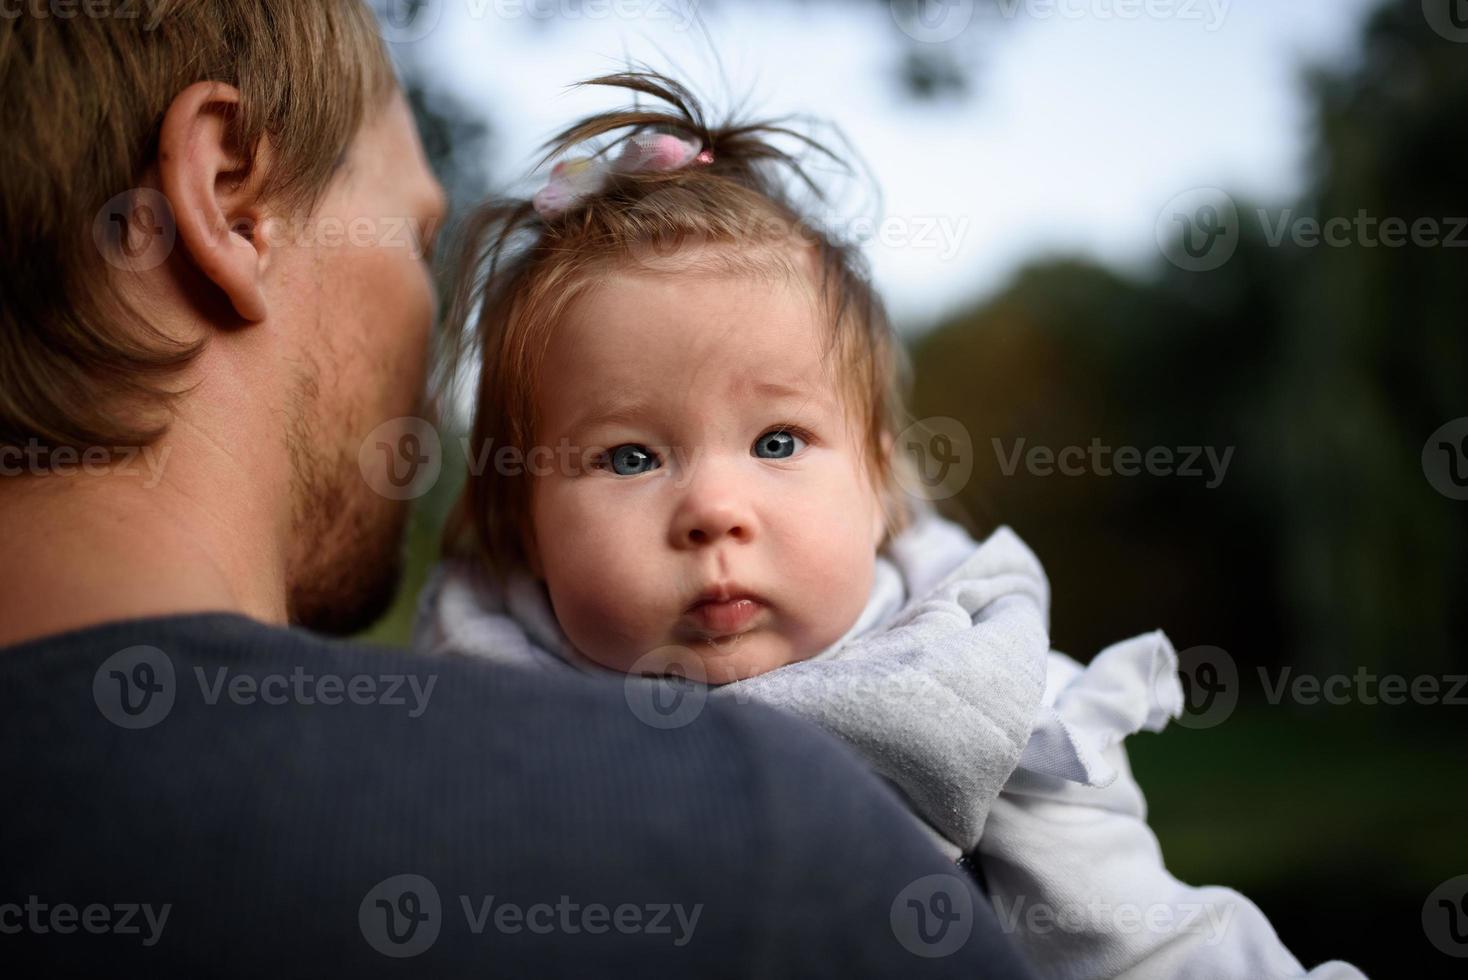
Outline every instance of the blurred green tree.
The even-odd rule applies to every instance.
[[[1468,509],[1434,490],[1421,469],[1422,445],[1441,424],[1468,414],[1468,336],[1461,326],[1468,290],[1464,253],[1444,244],[1388,248],[1364,232],[1338,248],[1278,232],[1306,219],[1374,217],[1433,222],[1445,239],[1468,205],[1459,170],[1467,143],[1468,61],[1461,46],[1432,31],[1416,0],[1392,0],[1368,22],[1357,62],[1309,75],[1318,133],[1311,187],[1303,202],[1275,211],[1239,203],[1239,249],[1221,268],[1191,273],[1161,261],[1148,281],[1133,281],[1081,261],[1054,261],[1024,270],[1002,294],[915,342],[916,416],[953,416],[974,434],[977,478],[957,502],[980,523],[1010,523],[1035,544],[1055,579],[1055,642],[1083,656],[1139,628],[1165,626],[1180,644],[1221,645],[1244,666],[1285,662],[1313,671],[1434,670],[1465,659]],[[1028,446],[1205,447],[1235,450],[1225,481],[1211,490],[1202,479],[1038,476],[1022,467],[1006,477],[999,460],[1023,438]]]

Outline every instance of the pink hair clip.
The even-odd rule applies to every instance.
[[[611,175],[647,172],[665,172],[681,169],[691,164],[707,165],[713,162],[713,153],[694,142],[671,134],[648,134],[633,136],[626,140],[617,159],[609,163],[599,157],[581,157],[560,161],[552,168],[549,180],[532,198],[533,207],[543,219],[551,219],[563,213],[590,195],[601,192]]]

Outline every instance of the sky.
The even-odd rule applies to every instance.
[[[494,127],[489,166],[499,190],[533,191],[537,179],[526,179],[540,144],[558,127],[623,100],[568,86],[577,80],[622,67],[629,58],[669,69],[726,108],[729,92],[762,117],[798,113],[831,120],[861,156],[881,189],[881,211],[865,223],[843,220],[843,234],[861,242],[899,329],[918,330],[997,291],[1025,262],[1057,254],[1087,256],[1139,274],[1159,260],[1156,227],[1169,201],[1183,192],[1215,187],[1268,205],[1288,201],[1304,186],[1313,131],[1300,77],[1305,66],[1349,64],[1362,22],[1375,0],[917,0],[919,21],[875,0],[419,0],[426,5],[410,28],[384,27],[399,52],[420,60]],[[973,90],[960,100],[915,101],[893,80],[904,52],[929,43],[972,68]]]

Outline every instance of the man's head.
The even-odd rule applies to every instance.
[[[444,208],[369,10],[358,0],[159,0],[139,5],[138,16],[42,16],[28,8],[0,20],[0,221],[0,444],[119,449],[178,439],[194,455],[178,468],[205,467],[259,498],[284,545],[279,556],[292,620],[338,632],[362,625],[393,592],[403,507],[375,494],[357,469],[358,449],[377,424],[420,411],[434,295],[424,253]]]

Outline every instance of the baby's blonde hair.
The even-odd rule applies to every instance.
[[[611,135],[599,152],[608,155],[633,136],[665,132],[699,145],[705,161],[674,170],[614,174],[602,188],[550,217],[542,217],[529,199],[494,199],[479,207],[465,224],[452,277],[445,358],[450,373],[472,353],[481,365],[470,452],[488,457],[508,446],[525,455],[536,443],[540,364],[553,330],[574,300],[603,275],[632,266],[674,275],[687,270],[666,260],[698,250],[701,264],[715,263],[720,271],[809,275],[829,330],[822,362],[833,357],[848,409],[862,426],[861,452],[881,504],[889,538],[912,518],[895,472],[895,436],[905,423],[905,395],[910,379],[910,365],[856,249],[833,239],[799,212],[781,177],[792,177],[821,197],[800,159],[775,143],[785,139],[841,165],[842,161],[819,141],[773,121],[708,125],[701,107],[684,86],[656,72],[630,71],[584,81],[650,97],[663,105],[602,113],[582,120],[547,142],[547,160]],[[475,466],[445,532],[447,552],[480,556],[501,577],[528,566],[532,476],[493,466]]]

